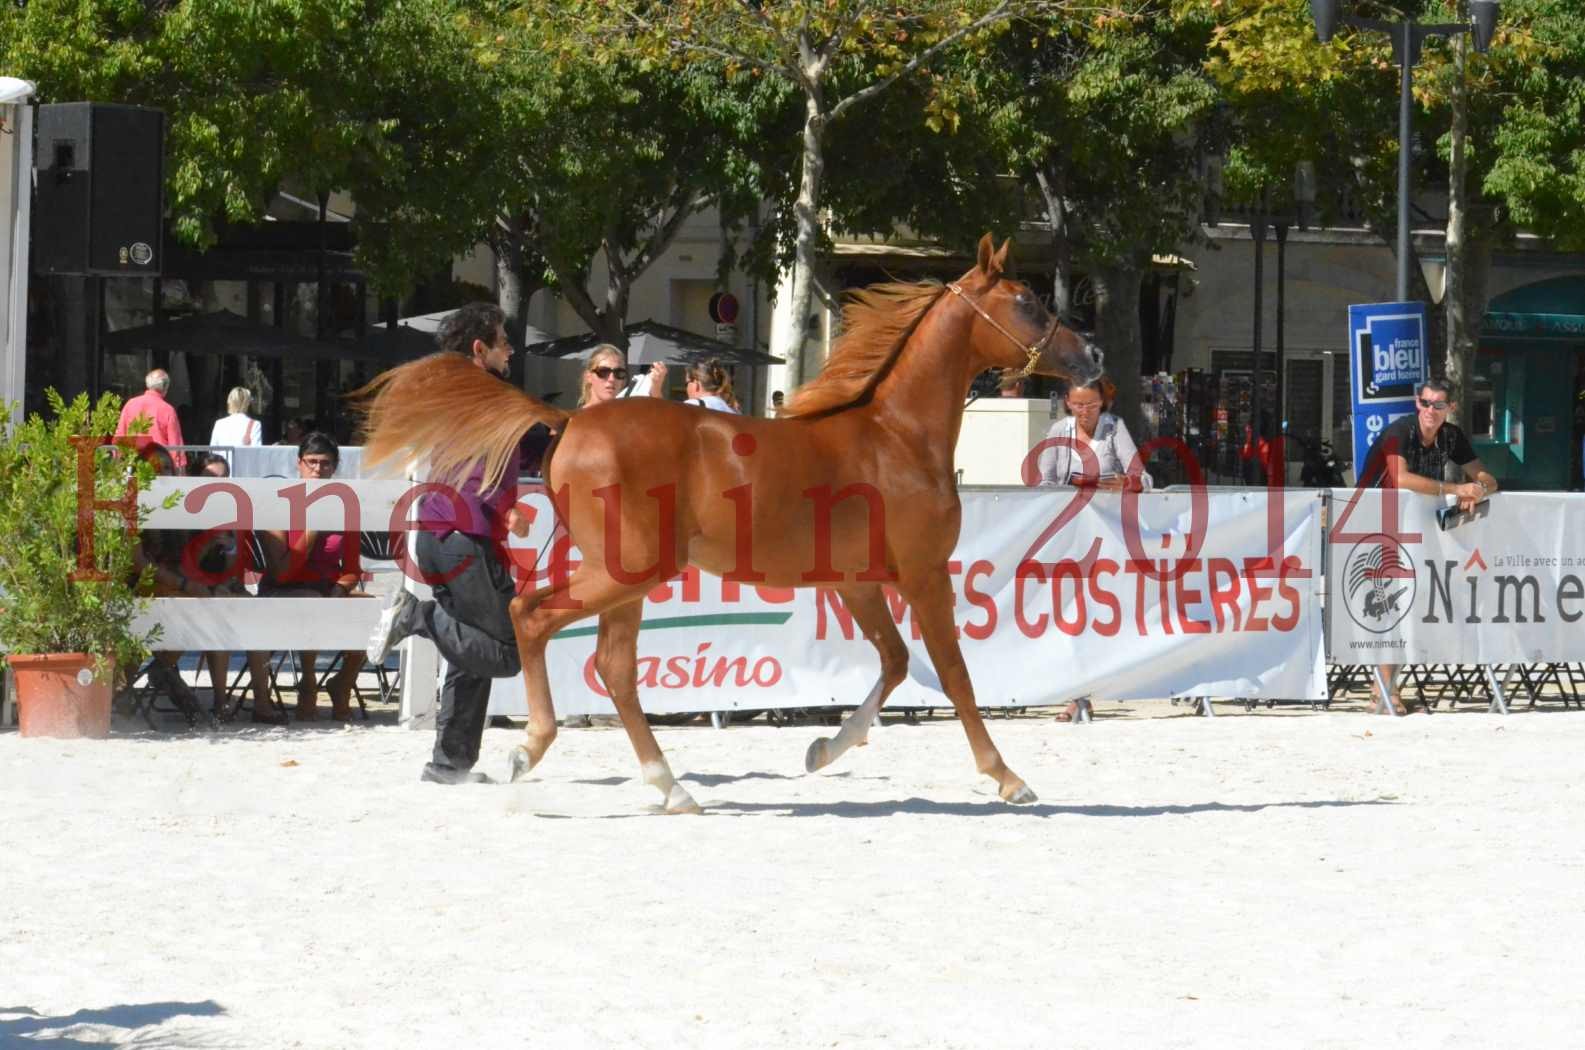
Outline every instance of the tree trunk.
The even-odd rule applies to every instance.
[[[1118,395],[1111,411],[1123,419],[1133,435],[1142,434],[1140,402],[1141,337],[1140,330],[1140,302],[1142,279],[1142,266],[1137,260],[1127,259],[1120,262],[1097,266],[1091,276],[1096,295],[1097,341],[1105,353],[1107,374],[1117,386]]]
[[[1069,233],[1067,212],[1062,200],[1060,182],[1050,178],[1044,170],[1037,170],[1036,177],[1053,237],[1052,313],[1064,320],[1071,316],[1072,298],[1072,246]]]
[[[589,289],[590,267],[586,264],[578,268],[546,256],[545,263],[556,276],[559,293],[591,330],[603,340],[624,349],[628,346],[625,328],[632,290],[637,280],[661,257],[680,231],[687,217],[707,204],[689,197],[676,202],[669,217],[660,223],[652,235],[640,243],[618,230],[609,230],[601,245],[606,258],[606,284],[599,306]],[[525,291],[525,311],[527,297],[543,283]]]
[[[497,303],[505,315],[508,338],[514,343],[521,345],[527,326],[528,305],[532,293],[525,291],[523,279],[519,268],[509,255],[498,255],[496,259]]]
[[[1491,238],[1473,221],[1475,207],[1469,185],[1468,95],[1464,75],[1466,41],[1460,36],[1453,44],[1454,66],[1452,106],[1449,211],[1446,235],[1446,286],[1443,306],[1447,332],[1445,373],[1453,388],[1450,395],[1460,408],[1455,411],[1455,420],[1469,401],[1473,366],[1487,304],[1488,279],[1491,265]]]
[[[613,302],[620,302],[625,308],[626,296],[616,294],[610,285],[623,279],[613,267],[608,276],[608,288],[604,297],[605,305],[601,307],[596,305],[588,290],[589,268],[557,267],[553,261],[551,265],[557,276],[559,292],[590,330],[602,340],[625,350],[627,346],[625,331],[625,311],[617,314],[611,308]]]
[[[536,288],[529,287],[524,272],[523,223],[520,217],[507,219],[507,229],[495,238],[494,248],[497,285],[497,304],[506,316],[507,337],[514,343],[522,347],[527,325],[529,302]]]
[[[773,336],[772,354],[786,360],[787,385],[794,388],[804,382],[804,352],[807,336],[820,227],[818,211],[823,165],[821,100],[818,93],[806,93],[806,116],[803,131],[803,152],[799,194],[795,203],[796,235],[792,285],[788,307],[781,315],[781,324]]]

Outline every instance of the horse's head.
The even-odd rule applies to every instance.
[[[981,323],[973,326],[973,349],[988,367],[1010,370],[1023,374],[1039,374],[1089,382],[1102,374],[1103,353],[1083,335],[1055,320],[1028,286],[1004,274],[1012,240],[1008,239],[997,250],[989,233],[979,243],[977,265],[949,288],[980,316]]]

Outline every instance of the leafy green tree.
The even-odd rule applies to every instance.
[[[752,84],[730,87],[717,69],[643,64],[626,55],[587,56],[556,37],[558,24],[535,9],[508,13],[492,5],[458,0],[449,23],[453,28],[424,106],[452,112],[437,130],[425,119],[403,119],[390,135],[406,168],[399,177],[376,181],[358,196],[374,203],[374,212],[395,217],[379,235],[390,258],[400,260],[442,242],[453,252],[483,241],[495,251],[501,303],[517,332],[525,322],[528,300],[538,288],[553,288],[601,338],[622,345],[632,286],[664,252],[688,217],[714,206],[728,223],[751,212],[763,193],[762,169],[744,145],[761,138],[761,122],[777,111],[781,101]],[[450,188],[435,194],[412,194],[413,180]]]
[[[200,247],[212,242],[217,221],[257,222],[286,172],[297,174],[308,186],[331,189],[342,184],[354,157],[380,147],[367,119],[352,111],[349,86],[368,61],[360,45],[367,25],[364,5],[343,0],[267,0],[242,6],[217,0],[192,0],[158,5],[129,0],[35,0],[27,5],[0,7],[0,59],[38,84],[40,101],[96,100],[152,105],[167,113],[168,203],[178,235]]]
[[[1493,252],[1524,227],[1566,250],[1585,243],[1585,214],[1579,202],[1585,161],[1585,23],[1575,0],[1507,0],[1489,55],[1474,55],[1468,35],[1429,41],[1414,78],[1416,132],[1439,146],[1416,161],[1418,186],[1446,174],[1449,195],[1446,289],[1441,317],[1446,336],[1446,367],[1458,401],[1468,403],[1466,388],[1488,298],[1487,281]],[[1296,151],[1312,157],[1322,170],[1322,188],[1347,185],[1383,241],[1394,245],[1398,67],[1382,34],[1341,32],[1325,47],[1315,43],[1306,3],[1296,0],[1270,5],[1251,0],[1211,0],[1219,25],[1209,67],[1233,102],[1241,135],[1229,167],[1230,181],[1245,190],[1275,178]],[[1424,21],[1465,21],[1468,7],[1460,2],[1417,5],[1410,12]],[[1411,266],[1411,296],[1432,300],[1419,266]]]
[[[743,76],[777,82],[793,92],[803,112],[796,131],[798,151],[796,193],[780,210],[790,218],[781,252],[792,260],[791,300],[773,340],[773,351],[786,358],[793,382],[803,379],[804,319],[817,292],[816,267],[822,238],[827,140],[832,128],[897,83],[916,75],[959,45],[970,42],[1024,9],[1039,6],[1036,0],[918,0],[905,6],[881,0],[800,0],[771,4],[740,0],[676,0],[662,5],[636,0],[570,0],[560,8],[570,45],[603,54],[624,51],[641,56],[641,62],[716,63],[728,77]],[[942,126],[957,119],[949,106],[938,104],[929,118]]]
[[[1020,20],[996,42],[995,60],[953,62],[965,123],[983,127],[995,142],[1004,167],[1017,175],[1030,198],[1038,201],[1051,230],[1056,257],[1052,285],[1058,310],[1066,314],[1072,305],[1075,271],[1088,273],[1094,291],[1098,336],[1119,389],[1117,410],[1137,427],[1142,343],[1139,322],[1141,282],[1153,254],[1171,252],[1198,236],[1201,186],[1197,162],[1206,123],[1219,96],[1202,67],[1212,21],[1195,10],[1175,13],[1164,5],[1146,4],[1126,17],[1099,17],[1089,21]]]
[[[642,67],[629,58],[602,63],[562,59],[544,70],[537,60],[525,60],[511,73],[513,87],[544,128],[537,140],[519,139],[504,171],[503,218],[520,233],[522,244],[544,260],[553,287],[602,339],[624,346],[629,297],[635,283],[666,250],[686,220],[709,207],[717,207],[730,222],[755,200],[756,169],[738,145],[729,117],[737,114],[736,100],[723,97],[723,80],[711,70]],[[603,288],[591,286],[597,261],[603,263]]]
[[[1455,41],[1438,70],[1439,99],[1449,115],[1450,131],[1440,144],[1449,167],[1448,282],[1444,301],[1449,333],[1447,371],[1459,403],[1467,404],[1474,357],[1488,300],[1487,280],[1493,249],[1522,228],[1546,239],[1557,250],[1576,251],[1585,246],[1585,16],[1585,10],[1570,0],[1511,0],[1503,5],[1500,27],[1488,56],[1473,55],[1466,38]]]

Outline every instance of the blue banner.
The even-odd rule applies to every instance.
[[[1426,304],[1421,302],[1350,305],[1348,327],[1353,433],[1353,462],[1357,477],[1362,476],[1375,440],[1391,421],[1414,412],[1415,388],[1428,377]]]

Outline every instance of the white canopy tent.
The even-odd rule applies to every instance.
[[[10,418],[19,422],[25,386],[27,300],[30,227],[33,115],[29,101],[35,89],[31,82],[0,75],[0,405],[11,405]]]

